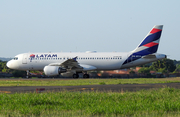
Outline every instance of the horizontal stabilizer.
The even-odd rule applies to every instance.
[[[143,56],[142,58],[148,59],[152,59],[157,57],[154,55],[145,55],[147,56]]]

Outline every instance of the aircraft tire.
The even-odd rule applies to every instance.
[[[73,78],[76,79],[80,78],[79,77],[79,75],[77,74],[73,74]]]

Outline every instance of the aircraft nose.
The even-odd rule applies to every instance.
[[[11,60],[7,62],[6,66],[11,69],[17,69],[18,67],[17,63]]]
[[[11,62],[9,60],[6,65],[8,68],[11,68]]]

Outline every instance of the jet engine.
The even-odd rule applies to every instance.
[[[58,66],[46,66],[45,65],[44,70],[45,75],[50,76],[55,76],[61,74],[59,73],[63,73],[67,71],[67,70]]]

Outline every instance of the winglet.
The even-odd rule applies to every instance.
[[[76,61],[77,61],[76,58],[77,60],[77,56],[73,58],[72,59]]]

